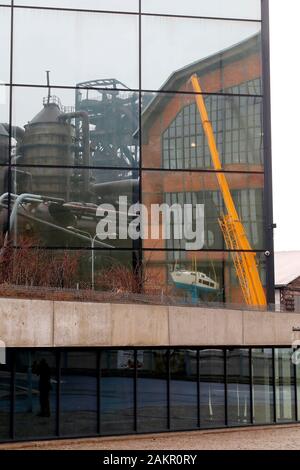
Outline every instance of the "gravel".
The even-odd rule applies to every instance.
[[[172,433],[106,438],[77,439],[71,440],[45,441],[38,441],[27,443],[4,444],[0,445],[0,450],[6,450],[10,449],[21,450],[138,450],[253,450],[300,450],[300,425],[286,425],[282,426],[256,427],[225,430],[203,431]]]

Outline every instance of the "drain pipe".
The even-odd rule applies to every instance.
[[[74,118],[79,118],[82,122],[83,146],[83,164],[87,169],[83,171],[84,189],[87,193],[89,189],[89,172],[88,167],[90,166],[90,139],[89,120],[89,116],[87,112],[81,111],[77,112],[73,112],[61,114],[59,117],[59,121],[68,121]]]

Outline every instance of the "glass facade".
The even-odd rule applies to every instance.
[[[141,366],[138,371],[137,392],[138,420],[140,424],[140,430],[145,432],[148,431],[162,431],[168,429],[168,415],[167,411],[168,393],[167,381],[168,375],[168,361],[169,355],[166,350],[146,350],[142,351],[143,357],[143,361]]]
[[[189,430],[244,426],[257,424],[289,423],[298,421],[296,399],[299,395],[300,368],[292,363],[293,350],[289,348],[201,348],[192,347],[173,349],[160,348],[152,349],[107,349],[97,348],[7,349],[6,364],[0,366],[0,441],[63,437],[128,434],[174,430]]]
[[[276,418],[278,422],[287,422],[295,420],[296,412],[296,407],[295,403],[296,399],[295,378],[295,367],[291,359],[291,355],[294,351],[289,348],[275,349],[275,374],[276,396]]]
[[[54,350],[43,351],[17,350],[15,354],[15,435],[16,439],[25,439],[37,435],[41,437],[52,437],[56,432],[57,398],[57,370],[56,355]]]
[[[224,351],[216,349],[208,349],[200,351],[200,423],[201,427],[207,428],[214,427],[221,427],[225,425],[226,406],[225,405],[225,370]]]
[[[61,412],[60,429],[61,435],[69,436],[73,434],[88,435],[97,433],[97,390],[97,357],[95,352],[89,352],[71,351],[62,353],[61,358],[60,388],[61,398],[60,406]]]
[[[251,264],[263,299],[259,305],[265,305],[264,297],[272,298],[272,251],[266,227],[270,216],[270,174],[265,171],[270,161],[269,142],[265,130],[270,115],[265,94],[262,63],[268,41],[261,41],[267,30],[267,19],[261,16],[261,0],[226,1],[172,0],[16,0],[12,3],[0,1],[0,228],[7,270],[0,272],[0,284],[58,289],[79,289],[112,292],[117,284],[118,294],[168,295],[182,303],[211,302],[255,305],[249,298],[250,281],[242,267]],[[209,143],[207,127],[198,107],[201,94],[212,129],[220,165]],[[152,218],[152,208],[176,205],[182,217]],[[245,243],[236,238],[228,220],[233,219],[236,232],[236,213],[245,232]],[[200,236],[196,243],[184,233],[187,226]],[[198,228],[196,214],[203,204],[203,224]],[[183,217],[189,204],[193,210],[189,221]],[[270,261],[266,262],[264,252],[271,251]],[[228,197],[232,198],[234,209],[229,210]],[[198,90],[191,78],[197,78]],[[178,276],[187,276],[179,283]]]
[[[245,349],[229,349],[227,352],[227,389],[228,411],[228,423],[232,425],[245,425],[251,423],[251,404],[250,391],[251,387],[250,382],[250,363],[249,350]]]
[[[275,412],[274,408],[275,404],[274,391],[274,379],[273,356],[273,352],[271,348],[266,349],[253,349],[251,362],[253,382],[253,419],[255,424],[267,424],[273,422],[275,418]]]
[[[192,349],[190,350],[178,349],[170,352],[170,421],[172,429],[189,429],[197,428],[198,424],[198,402],[197,400],[199,384],[199,372],[198,351]]]
[[[101,368],[100,366],[101,375],[99,379],[100,396],[100,419],[101,433],[106,434],[111,434],[130,433],[134,431],[134,393],[135,365],[136,359],[134,350],[111,350],[109,351],[101,351]],[[143,355],[141,351],[139,358]]]

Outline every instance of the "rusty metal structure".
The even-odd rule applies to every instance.
[[[127,168],[137,166],[138,158],[138,139],[134,134],[138,127],[139,97],[138,93],[132,92],[122,83],[115,79],[107,79],[89,81],[77,84],[75,102],[76,112],[85,112],[88,114],[91,127],[90,131],[91,153],[90,165],[93,167],[105,168],[106,167],[114,167],[117,169],[111,171],[105,170],[102,175],[99,171],[92,173],[97,183],[108,181],[115,181],[121,179],[127,179],[129,174]],[[81,132],[78,120],[76,123],[76,137],[80,137]],[[79,158],[75,155],[75,162]]]
[[[95,234],[97,222],[96,213],[99,203],[118,196],[119,193],[128,194],[131,203],[132,193],[138,191],[138,179],[134,179],[131,168],[138,162],[138,143],[134,133],[138,126],[138,94],[129,91],[126,86],[115,80],[97,80],[77,85],[74,108],[64,107],[57,96],[52,95],[47,71],[48,96],[43,99],[43,106],[39,113],[22,128],[14,127],[10,130],[8,124],[0,124],[0,164],[7,164],[9,159],[9,131],[16,143],[12,145],[11,160],[13,167],[11,183],[12,194],[8,197],[5,169],[1,173],[1,182],[2,230],[6,233],[8,225],[4,220],[7,215],[8,202],[11,207],[10,227],[16,245],[23,235],[41,238],[40,242],[46,246],[67,246],[71,236],[78,246],[86,246],[90,244],[90,236]],[[102,247],[104,243],[94,242]]]
[[[44,98],[43,105],[43,109],[25,126],[25,132],[22,141],[19,146],[17,152],[18,163],[29,167],[30,178],[17,178],[17,193],[27,192],[66,199],[70,198],[70,173],[69,169],[53,168],[59,166],[72,166],[74,162],[74,128],[67,122],[59,119],[64,115],[62,106],[59,99],[55,96]],[[40,166],[44,167],[42,174],[41,173]]]

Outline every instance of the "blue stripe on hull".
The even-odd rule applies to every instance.
[[[204,292],[208,293],[217,291],[217,289],[213,288],[208,288],[201,285],[197,285],[193,284],[191,285],[183,283],[174,282],[176,288],[183,289],[190,292],[194,292],[195,290],[197,291]]]

